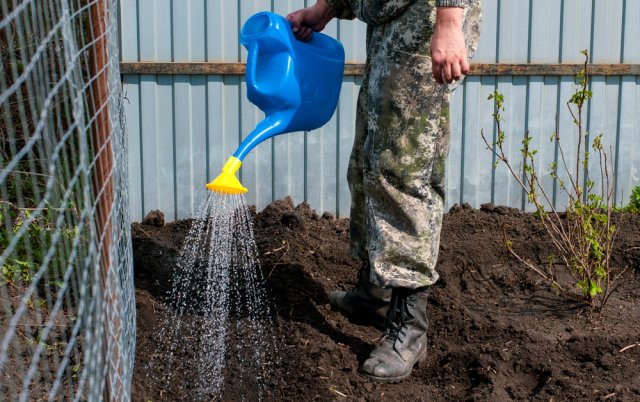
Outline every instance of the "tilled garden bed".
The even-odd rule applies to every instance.
[[[505,250],[502,231],[506,232],[520,255],[543,266],[554,249],[532,215],[505,207],[486,205],[480,210],[456,206],[445,215],[438,267],[441,278],[431,291],[428,310],[430,322],[428,360],[407,380],[398,384],[376,384],[360,374],[358,369],[380,337],[379,329],[355,324],[330,309],[326,295],[333,289],[352,289],[357,279],[358,264],[348,256],[348,219],[335,219],[329,214],[319,215],[305,204],[295,207],[289,198],[273,203],[255,217],[255,235],[266,285],[277,315],[272,324],[278,340],[276,362],[270,370],[261,398],[269,401],[298,400],[435,401],[581,400],[640,401],[640,214],[620,215],[621,224],[613,259],[614,266],[626,269],[602,314],[594,314],[575,301],[558,296]],[[180,221],[163,226],[133,225],[138,330],[133,393],[134,401],[194,400],[188,389],[166,389],[155,383],[145,364],[156,354],[158,327],[169,309],[161,302],[169,288],[177,254],[192,222]],[[258,396],[235,381],[238,368],[230,358],[221,400],[254,400]]]

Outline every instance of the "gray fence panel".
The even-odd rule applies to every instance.
[[[496,48],[500,16],[497,10],[497,0],[484,0],[483,5],[483,20],[482,31],[477,50],[474,57],[474,62],[482,62],[489,63],[497,61],[497,53]]]
[[[640,57],[640,36],[640,0],[627,0],[626,2],[624,26],[624,34],[625,40],[623,46],[623,62],[628,63],[640,63]]]
[[[616,159],[617,189],[617,193],[618,199],[626,201],[629,197],[631,190],[640,183],[640,141],[637,139],[640,132],[640,77],[623,77],[621,92],[621,102],[620,115],[626,117],[621,120],[618,130],[619,136]]]
[[[338,108],[339,129],[338,133],[339,143],[338,149],[339,155],[338,161],[339,165],[337,180],[338,204],[335,213],[340,216],[349,216],[351,203],[351,199],[347,181],[347,170],[353,141],[354,117],[359,91],[362,81],[362,77],[350,77],[343,85],[339,109]]]
[[[133,75],[125,77],[126,107],[131,154],[129,158],[132,218],[138,220],[151,209],[162,209],[170,220],[191,216],[204,193],[204,183],[216,175],[226,159],[263,116],[261,112],[246,100],[244,77],[226,75],[192,76],[169,76]],[[481,129],[491,142],[496,135],[492,117],[493,103],[486,99],[496,88],[505,94],[507,145],[512,160],[519,158],[521,140],[527,131],[533,136],[547,192],[558,207],[567,201],[557,182],[548,176],[548,164],[559,161],[560,153],[549,140],[555,128],[556,114],[566,158],[571,159],[576,153],[575,128],[565,106],[576,86],[572,77],[469,77],[454,95],[451,108],[452,137],[447,180],[447,207],[465,201],[477,207],[485,201],[527,208],[524,195],[503,166],[493,169],[494,159],[480,137]],[[582,63],[581,49],[589,49],[595,63],[640,63],[640,0],[484,0],[483,32],[474,63]],[[356,98],[362,78],[345,76],[339,105],[333,120],[317,131],[282,135],[259,145],[246,159],[240,174],[242,182],[249,188],[248,201],[261,209],[273,200],[289,195],[296,202],[309,201],[314,209],[348,216],[350,200],[345,174],[353,136]],[[233,2],[197,0],[123,0],[122,5],[122,61],[188,61],[245,62],[246,52],[239,42],[238,33],[243,22],[256,11],[271,10],[283,15],[314,1],[294,0],[276,2],[265,0]],[[593,78],[591,87],[594,97],[587,126],[593,134],[603,133],[614,158],[618,203],[626,203],[632,188],[640,183],[640,93],[637,76]],[[325,31],[343,41],[349,62],[365,61],[365,25],[357,21],[332,22]],[[600,174],[594,170],[592,176],[597,179]]]
[[[531,10],[529,26],[530,34],[528,39],[529,57],[530,60],[542,60],[552,62],[557,62],[559,58],[561,41],[559,41],[563,24],[561,23],[562,13],[559,8],[560,1],[556,0],[536,0],[531,3]]]
[[[144,203],[142,197],[142,190],[143,186],[142,177],[143,168],[141,154],[141,143],[140,139],[141,135],[140,85],[140,76],[134,75],[132,76],[124,76],[122,82],[124,87],[123,94],[125,99],[123,106],[128,135],[128,158],[129,180],[129,191],[130,213],[132,218],[139,221],[139,217],[144,214],[143,207]]]
[[[206,157],[207,153],[206,132],[206,119],[201,117],[206,115],[206,102],[201,102],[202,99],[206,99],[207,84],[205,76],[176,76],[174,85],[175,97],[175,133],[182,133],[175,140],[176,182],[174,191],[176,195],[176,206],[181,206],[190,215],[195,213],[200,202],[201,184],[207,180],[207,168]]]
[[[499,6],[497,12],[500,17],[498,28],[500,34],[496,45],[498,62],[513,63],[526,63],[528,60],[528,51],[531,46],[524,46],[529,43],[530,11],[529,0],[510,0],[508,1],[498,1]],[[490,2],[486,2],[484,6],[490,6]],[[489,7],[485,12],[491,12]]]
[[[573,63],[579,63],[583,61],[583,57],[579,53],[581,50],[590,49],[592,26],[592,8],[593,2],[588,0],[565,0],[557,3],[558,11],[562,17],[562,26],[561,35],[559,39],[561,44],[560,62]],[[610,0],[604,0],[605,2]]]

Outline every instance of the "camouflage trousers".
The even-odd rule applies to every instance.
[[[382,287],[397,287],[416,288],[431,285],[439,278],[436,269],[444,205],[444,178],[450,138],[449,117],[449,100],[455,85],[440,85],[432,77],[430,43],[435,21],[435,0],[401,0],[391,1],[369,0],[341,0],[350,5],[354,15],[368,23],[367,38],[367,59],[364,76],[358,99],[355,139],[348,170],[348,179],[352,197],[350,234],[352,256],[363,260],[368,258],[371,266],[371,282]],[[464,31],[470,57],[476,47],[480,31],[481,9],[480,0],[471,0],[471,6],[465,9]],[[391,6],[402,2],[401,8]]]

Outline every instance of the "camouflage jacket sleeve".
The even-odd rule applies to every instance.
[[[326,0],[329,5],[335,12],[337,18],[342,19],[352,19],[356,17],[355,9],[358,7],[358,3],[367,0]],[[460,7],[464,8],[471,5],[476,0],[436,0],[436,7]]]
[[[327,0],[327,2],[331,8],[335,11],[336,17],[340,19],[355,19],[355,14],[351,7],[349,3],[354,0]]]
[[[436,0],[436,6],[439,7],[460,7],[464,8],[470,5],[471,5],[472,0]]]

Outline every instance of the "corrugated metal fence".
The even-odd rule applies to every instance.
[[[307,1],[123,0],[121,12],[122,54],[125,87],[130,157],[129,161],[132,219],[138,220],[151,209],[163,209],[168,220],[191,216],[205,192],[204,183],[213,177],[244,135],[250,132],[263,114],[246,100],[244,78],[242,74],[188,74],[189,70],[174,69],[171,74],[126,67],[131,62],[213,62],[242,63],[247,56],[237,37],[243,22],[256,11],[269,10],[283,14],[304,6]],[[513,156],[519,155],[520,141],[527,130],[535,137],[542,165],[549,165],[559,154],[549,141],[558,114],[561,133],[574,129],[565,105],[575,88],[573,76],[529,75],[491,76],[484,73],[468,77],[463,86],[456,91],[451,109],[452,137],[447,183],[447,205],[466,201],[475,206],[487,202],[523,207],[525,203],[522,192],[501,167],[494,171],[492,153],[485,148],[480,136],[481,129],[490,137],[496,134],[491,117],[493,105],[486,97],[497,88],[506,95],[508,146]],[[483,35],[474,63],[581,63],[580,50],[589,49],[594,64],[640,64],[640,0],[484,0]],[[359,75],[347,75],[344,80],[339,107],[332,121],[317,131],[279,136],[258,146],[244,161],[241,180],[250,190],[247,199],[261,209],[273,200],[289,195],[297,202],[308,201],[316,210],[348,215],[350,199],[346,179],[346,169],[353,136],[355,104],[360,82]],[[602,133],[615,158],[618,201],[626,202],[631,189],[640,183],[640,81],[636,67],[630,69],[634,75],[604,75],[592,77],[593,101],[589,106],[588,130],[593,133]],[[325,31],[344,43],[348,62],[364,62],[365,26],[358,21],[332,22]],[[552,178],[546,181],[559,206],[564,202]],[[574,148],[568,136],[565,152]]]

